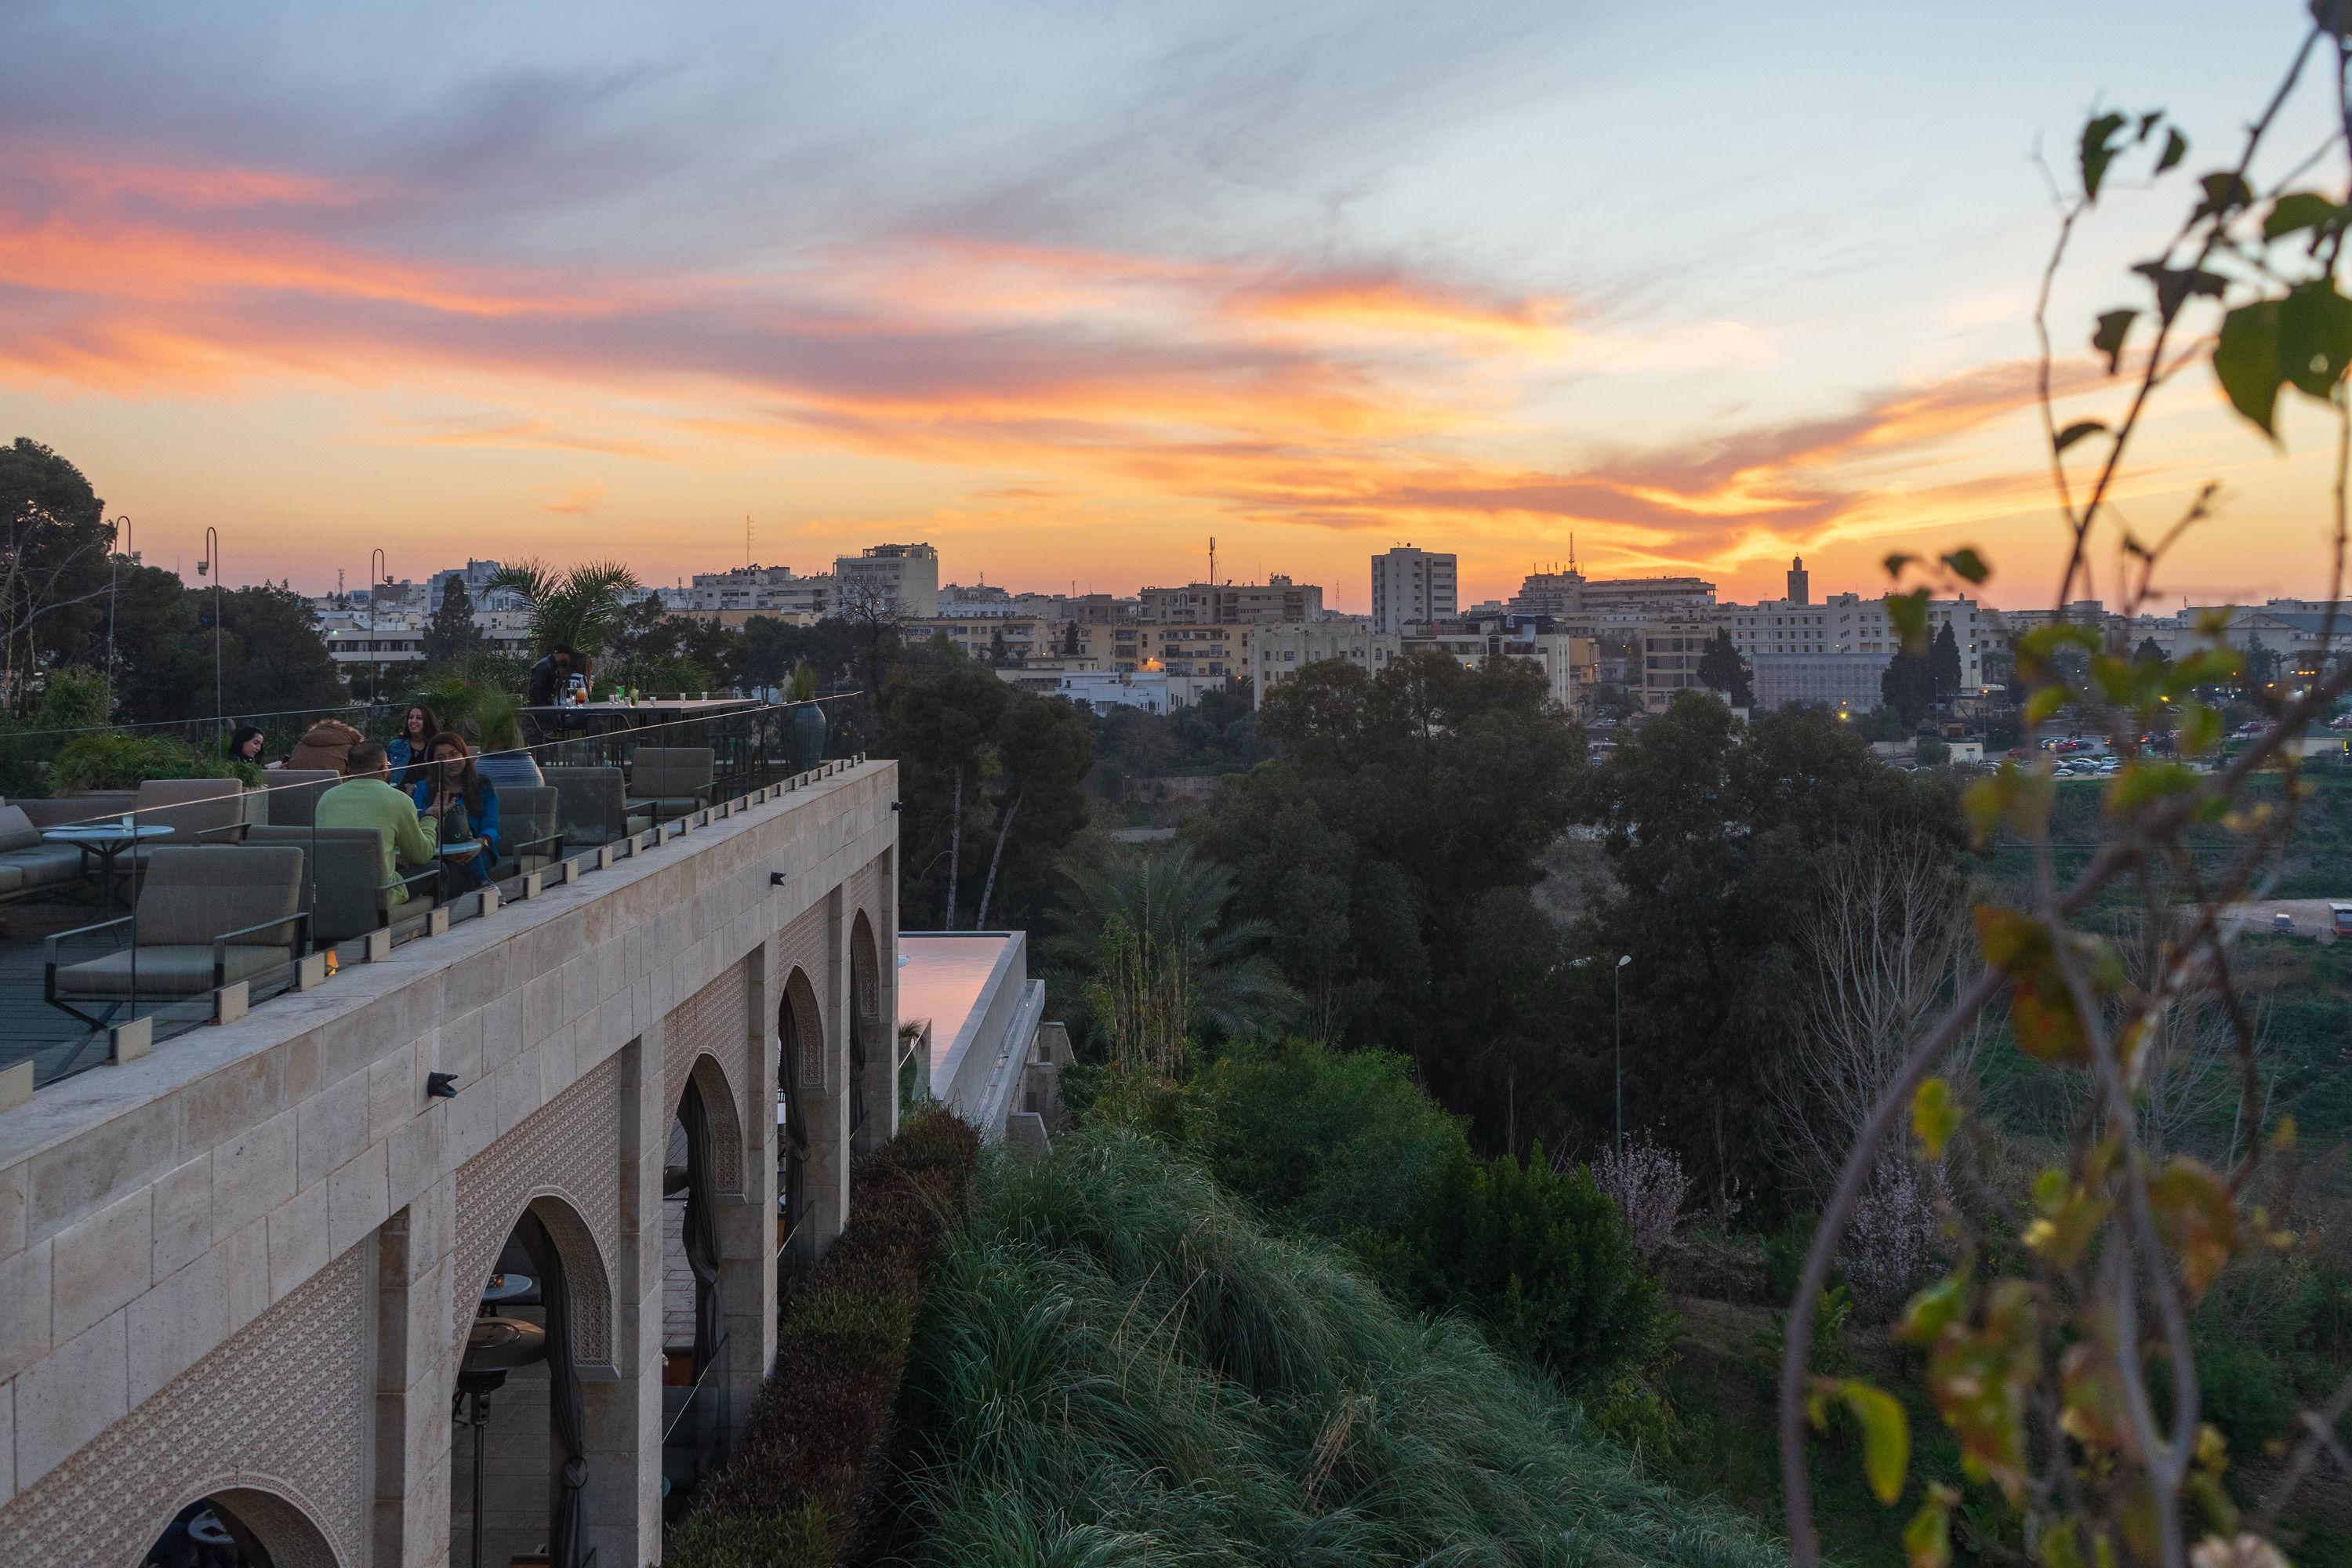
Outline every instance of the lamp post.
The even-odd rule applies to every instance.
[[[370,711],[373,711],[377,702],[380,668],[376,634],[376,613],[382,584],[389,584],[388,558],[384,551],[379,548],[373,551],[371,555],[370,618],[369,622],[371,665]]]
[[[1621,956],[1612,971],[1612,989],[1615,1016],[1615,1120],[1617,1157],[1622,1165],[1623,1152],[1622,970],[1632,962],[1629,954]]]
[[[221,723],[224,715],[222,671],[222,583],[216,527],[207,526],[205,532],[206,546],[205,558],[199,563],[199,576],[210,575],[215,591],[215,601],[214,614],[215,650],[215,740],[216,759],[222,755],[225,742]]]
[[[125,515],[119,515],[113,521],[126,548],[110,552],[110,595],[106,668],[108,693],[110,705],[115,667],[115,632],[117,600],[119,596],[119,569],[122,555],[131,552],[127,548],[131,532],[131,521]]]

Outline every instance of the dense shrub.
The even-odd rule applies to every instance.
[[[1632,1238],[1614,1205],[1583,1167],[1555,1173],[1538,1147],[1530,1160],[1452,1158],[1445,1163],[1408,1225],[1389,1267],[1402,1288],[1431,1310],[1462,1311],[1479,1319],[1497,1345],[1542,1366],[1572,1390],[1591,1390],[1660,1353],[1672,1337],[1671,1319],[1660,1285],[1641,1268]]]
[[[173,738],[140,736],[122,731],[103,731],[75,735],[58,748],[51,772],[50,783],[55,791],[130,789],[150,779],[231,777],[236,770],[210,757],[199,757],[190,747]]]
[[[791,1305],[780,1328],[777,1358],[734,1452],[667,1542],[664,1561],[677,1568],[828,1568],[848,1553],[859,1531],[861,1507],[888,1435],[917,1311],[950,1227],[968,1205],[979,1147],[971,1128],[943,1111],[929,1109],[909,1118],[896,1139],[856,1171],[851,1223],[827,1251]]]
[[[1131,1131],[1096,1128],[1061,1140],[1045,1162],[991,1165],[978,1214],[960,1233],[933,1285],[908,1374],[904,1507],[882,1560],[950,1568],[1055,1564],[1262,1568],[1263,1564],[1643,1563],[1662,1568],[1760,1568],[1785,1561],[1776,1546],[1717,1506],[1676,1498],[1587,1427],[1574,1407],[1494,1352],[1463,1324],[1402,1310],[1336,1247],[1266,1229],[1190,1163]]]
[[[1393,1235],[1409,1219],[1445,1162],[1468,1152],[1464,1130],[1412,1081],[1405,1057],[1381,1049],[1336,1053],[1304,1041],[1274,1046],[1237,1046],[1197,1077],[1192,1092],[1197,1117],[1191,1144],[1222,1185],[1259,1205],[1268,1215],[1335,1239]]]

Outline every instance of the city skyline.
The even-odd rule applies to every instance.
[[[1806,555],[1821,594],[1876,591],[1883,553],[1975,544],[1996,564],[1987,603],[2044,604],[2057,543],[2030,400],[2031,293],[2053,226],[2034,147],[2061,163],[2083,110],[2113,82],[2160,100],[2217,159],[2295,25],[2284,10],[2206,58],[2165,58],[2164,40],[2196,7],[2045,16],[2021,5],[1920,19],[1829,5],[1767,17],[1661,8],[1633,17],[1496,5],[1463,19],[1316,7],[1269,24],[1229,6],[1093,20],[1082,37],[1023,9],[646,18],[590,7],[553,39],[525,13],[446,12],[423,26],[252,6],[183,24],[105,6],[36,10],[13,36],[26,71],[0,118],[15,155],[0,179],[0,434],[32,436],[81,464],[151,561],[192,563],[216,525],[232,580],[287,578],[316,593],[382,545],[408,576],[475,555],[624,558],[650,584],[755,559],[809,571],[878,539],[929,539],[949,579],[1080,593],[1201,579],[1214,533],[1223,577],[1323,583],[1336,608],[1369,609],[1368,556],[1404,540],[1460,556],[1462,603],[1507,597],[1530,565],[1578,552],[1591,576],[1707,575],[1727,600],[1769,597],[1790,554]],[[2307,595],[2324,580],[2320,522],[2284,500],[2326,461],[2314,417],[2290,418],[2284,458],[2223,411],[2200,369],[2161,405],[2125,507],[2158,519],[2209,474],[2225,481],[2225,520],[2183,545],[2164,603]],[[2071,414],[2114,395],[2074,350],[2174,202],[2119,186],[2082,240],[2053,306]]]

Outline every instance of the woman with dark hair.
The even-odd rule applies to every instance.
[[[460,889],[484,887],[501,852],[498,796],[494,787],[478,774],[470,748],[460,735],[446,731],[433,736],[410,792],[421,817],[432,817],[438,822],[442,862]],[[471,853],[452,853],[470,842],[477,847]]]
[[[386,752],[392,766],[392,782],[398,786],[407,788],[422,777],[429,742],[444,729],[426,703],[415,700],[403,710],[399,731],[386,742]]]
[[[247,763],[257,767],[262,765],[261,757],[265,743],[265,732],[257,727],[247,724],[237,726],[233,731],[228,743],[228,757],[231,761]]]

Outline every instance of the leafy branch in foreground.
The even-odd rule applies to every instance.
[[[1972,911],[1980,973],[1916,1038],[1846,1151],[1790,1310],[1779,1394],[1781,1472],[1795,1562],[1819,1561],[1805,1458],[1806,1432],[1842,1407],[1859,1428],[1865,1477],[1885,1503],[1903,1500],[1911,1440],[1902,1402],[1857,1380],[1811,1376],[1814,1312],[1840,1241],[1876,1172],[1906,1154],[1945,1170],[1957,1266],[1910,1301],[1896,1333],[1921,1354],[1927,1395],[1958,1443],[1964,1475],[1996,1494],[2021,1553],[2051,1568],[2130,1563],[2206,1568],[2284,1563],[2277,1530],[2294,1492],[2323,1461],[2352,1467],[2336,1430],[2352,1401],[2352,1380],[2302,1422],[2270,1495],[2243,1509],[2226,1485],[2231,1458],[2217,1428],[2203,1421],[2189,1315],[2225,1270],[2299,1244],[2286,1215],[2292,1121],[2263,1127],[2258,1025],[2231,973],[2232,911],[2274,871],[2305,793],[2299,740],[2352,684],[2352,662],[2332,649],[2346,553],[2347,470],[2352,470],[2352,306],[2336,281],[2352,200],[2297,184],[2314,157],[2271,190],[2257,187],[2256,159],[2316,55],[2335,55],[2328,155],[2352,157],[2351,61],[2341,0],[2317,0],[2313,26],[2228,166],[2189,175],[2190,140],[2163,111],[2097,113],[2085,123],[2037,307],[2041,411],[2069,549],[2052,616],[2016,643],[2029,724],[2073,715],[2119,738],[2126,761],[2105,790],[2104,838],[2084,870],[2062,886],[2049,826],[2055,785],[2049,763],[2004,765],[1970,793],[1967,809],[1980,840],[2003,833],[2031,848],[2030,896]],[[2134,658],[2127,634],[2173,544],[2212,513],[2216,488],[2205,485],[2161,534],[2141,535],[2114,505],[2131,446],[2158,392],[2205,360],[2234,410],[2275,442],[2287,388],[2330,409],[2337,437],[2331,584],[2317,650],[2263,694],[2264,729],[2233,756],[2225,753],[2219,700],[2242,665],[2224,614],[2199,626],[2200,647],[2169,662]],[[2112,379],[2131,372],[2118,418],[2060,421],[2049,300],[2070,240],[2111,179],[2123,170],[2193,184],[2180,225],[2158,253],[2133,268],[2144,300],[2099,314],[2088,344]],[[2019,1049],[2075,1078],[2083,1090],[2063,1156],[2041,1171],[2021,1210],[1972,1168],[1966,1097],[1942,1074],[1987,1015],[2002,1016]],[[2223,1170],[2152,1144],[2145,1102],[2167,1057],[2162,1033],[2188,1008],[2222,1017],[2247,1135]],[[1966,548],[1929,563],[1890,556],[1892,618],[1915,654],[1924,647],[1932,584],[1986,581],[1989,564]],[[1957,1492],[1927,1487],[1905,1537],[1914,1568],[1948,1563]],[[2093,550],[2113,548],[2121,616],[2108,626],[2068,618],[2094,582]],[[2094,910],[2119,896],[2139,905],[2123,950]],[[2152,755],[2131,738],[2178,728],[2178,758]],[[2191,830],[2223,841],[2219,857],[2192,848]]]

